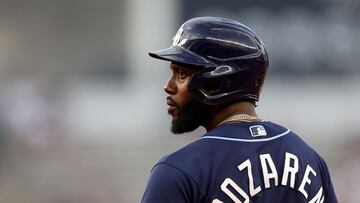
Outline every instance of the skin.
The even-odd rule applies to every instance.
[[[191,100],[191,95],[187,87],[190,81],[193,74],[197,71],[195,68],[182,66],[174,63],[172,63],[170,67],[171,71],[171,73],[170,77],[164,86],[164,90],[178,106],[183,106]],[[172,104],[171,102],[167,101],[168,105],[168,110],[170,114],[171,114],[173,118],[176,118],[179,112],[179,109],[173,105]]]
[[[173,119],[176,119],[179,113],[181,107],[191,101],[192,97],[188,89],[188,85],[191,80],[193,74],[197,72],[200,69],[194,66],[172,63],[170,67],[171,71],[170,77],[164,86],[164,90],[168,95],[167,101],[169,114],[171,115]],[[216,106],[211,106],[209,110],[212,116],[201,124],[208,132],[217,126],[217,125],[227,118],[233,115],[240,114],[247,114],[251,116],[257,117],[254,104],[250,102],[243,101],[239,101],[228,104]]]

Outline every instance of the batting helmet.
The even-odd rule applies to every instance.
[[[215,105],[242,100],[253,102],[258,101],[261,90],[269,63],[267,53],[263,42],[250,28],[238,22],[227,19],[215,17],[198,17],[186,21],[179,29],[174,37],[172,46],[169,48],[149,53],[150,56],[156,58],[182,64],[194,65],[200,69],[194,74],[188,86],[189,90],[194,97],[203,103],[209,105]]]

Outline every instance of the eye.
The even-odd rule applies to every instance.
[[[184,79],[188,77],[188,74],[184,71],[181,70],[177,71],[177,77],[180,79]]]

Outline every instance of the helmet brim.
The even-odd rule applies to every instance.
[[[206,67],[212,67],[217,66],[213,63],[208,61],[202,57],[199,56],[179,46],[171,46],[170,48],[159,50],[160,51],[149,52],[149,56],[150,56],[157,59],[169,61],[184,64]]]

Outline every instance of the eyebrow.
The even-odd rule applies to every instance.
[[[195,71],[196,73],[196,69],[191,67],[188,67],[176,64],[172,64],[171,67],[171,69],[178,68],[176,69],[181,69],[185,71]]]
[[[172,69],[177,68],[183,68],[183,67],[177,64],[173,64],[169,67]]]

